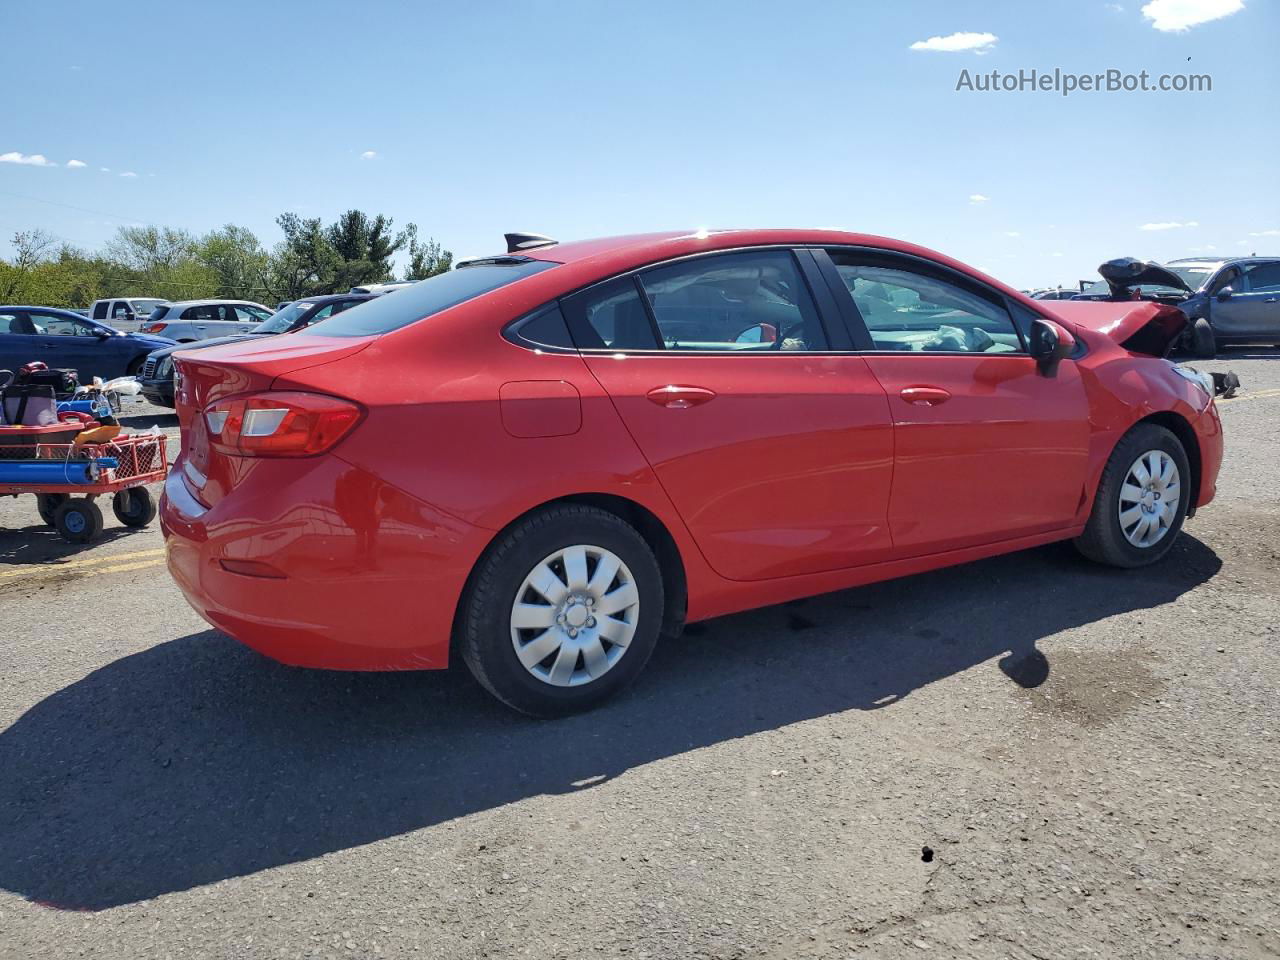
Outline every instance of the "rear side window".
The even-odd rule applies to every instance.
[[[640,292],[633,277],[627,276],[602,283],[565,300],[563,305],[570,327],[579,346],[584,349],[649,350],[661,349]]]
[[[663,345],[670,350],[743,351],[819,351],[827,349],[827,342],[814,305],[791,251],[771,250],[701,257],[646,271],[639,278],[648,297]]]
[[[1246,273],[1250,292],[1272,292],[1280,290],[1280,261],[1259,264],[1248,269]]]
[[[378,297],[308,327],[300,333],[325,336],[354,337],[385,334],[557,265],[550,261],[529,260],[525,261],[488,263],[461,267],[419,282],[390,296]]]
[[[109,305],[107,301],[100,301],[94,304],[93,313],[93,319],[103,320],[107,318],[108,308]]]

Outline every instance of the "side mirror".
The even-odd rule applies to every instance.
[[[106,330],[99,327],[94,327],[94,335],[100,340],[104,340],[109,339],[112,335]]]
[[[1048,378],[1055,375],[1059,363],[1073,352],[1077,342],[1070,332],[1060,325],[1044,319],[1037,319],[1032,322],[1030,334],[1030,354],[1037,362],[1039,372]]]
[[[1216,294],[1215,299],[1219,302],[1224,302],[1230,300],[1234,293],[1232,286],[1228,286],[1223,288]]]

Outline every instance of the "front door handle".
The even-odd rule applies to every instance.
[[[668,409],[685,409],[707,403],[716,397],[715,392],[702,387],[683,385],[667,385],[654,388],[647,392],[646,397],[652,402]]]
[[[900,391],[900,395],[905,401],[914,405],[933,406],[946,402],[952,396],[947,390],[937,387],[918,386],[904,388]]]

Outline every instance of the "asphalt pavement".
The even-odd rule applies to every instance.
[[[1201,368],[1238,371],[1245,390],[1222,406],[1228,449],[1217,500],[1193,518],[1165,563],[1129,573],[1093,566],[1062,544],[696,625],[681,640],[662,644],[638,684],[616,703],[568,721],[531,722],[492,702],[462,669],[420,674],[339,674],[280,667],[208,628],[186,605],[166,575],[159,529],[125,530],[109,516],[103,541],[73,549],[40,524],[31,497],[0,501],[0,958],[305,957],[828,958],[1280,957],[1280,667],[1280,351],[1235,351]],[[176,430],[171,413],[139,403],[126,409],[129,425]]]

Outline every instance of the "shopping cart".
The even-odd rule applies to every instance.
[[[87,444],[34,442],[21,445],[0,445],[0,495],[36,494],[39,516],[70,542],[83,543],[95,539],[103,529],[103,513],[95,501],[98,496],[112,495],[112,509],[117,519],[126,526],[143,527],[150,523],[156,513],[156,503],[146,486],[163,481],[168,469],[166,436],[156,433],[118,437],[107,442]]]

